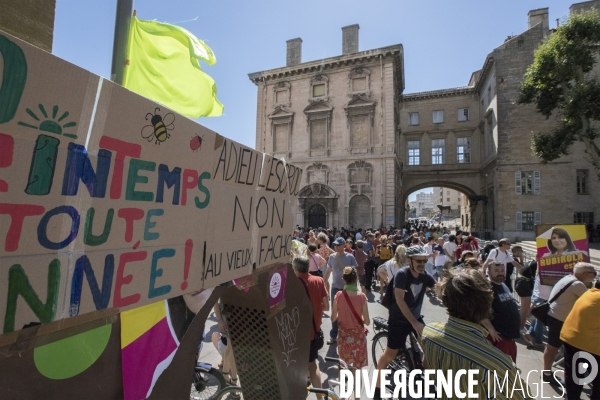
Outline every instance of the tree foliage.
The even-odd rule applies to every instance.
[[[594,142],[600,132],[592,126],[592,121],[600,121],[600,81],[596,75],[591,73],[597,61],[598,50],[600,49],[600,17],[595,9],[581,13],[573,14],[552,34],[539,46],[534,55],[534,61],[527,69],[518,99],[519,104],[535,104],[537,111],[549,118],[555,112],[559,117],[559,122],[553,131],[535,134],[532,139],[532,152],[545,163],[568,154],[571,146],[577,141],[583,142],[600,179],[600,150]]]

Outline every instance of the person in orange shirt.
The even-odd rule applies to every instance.
[[[567,399],[580,399],[584,383],[591,383],[593,387],[590,399],[600,399],[600,342],[600,305],[600,281],[596,280],[595,286],[582,295],[575,303],[564,323],[559,338],[564,342],[565,352],[565,375]],[[596,376],[589,382],[588,373],[593,372],[593,360],[595,360],[595,368]],[[589,274],[598,274],[590,271]]]

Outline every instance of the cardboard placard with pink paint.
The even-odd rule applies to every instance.
[[[577,262],[590,262],[587,234],[585,225],[581,224],[563,224],[557,225],[545,224],[535,226],[538,268],[541,283],[545,285],[552,285],[564,276],[572,273],[573,268]]]
[[[0,87],[0,319],[3,335],[18,330],[30,322],[48,323],[109,309],[127,310],[217,285],[250,274],[253,270],[288,260],[293,226],[291,203],[299,188],[302,173],[300,169],[225,138],[155,102],[56,57],[0,31],[0,50],[3,60]]]

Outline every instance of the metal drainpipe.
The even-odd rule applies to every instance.
[[[381,90],[380,97],[381,95],[380,106],[380,116],[381,138],[380,152],[383,156],[385,147],[384,136],[384,103],[383,66],[382,61],[383,55],[379,54],[380,64],[380,68]],[[383,178],[382,187],[382,194],[381,205],[382,209],[381,216],[381,224],[385,227],[385,201],[387,189],[386,184],[386,160],[382,158],[382,165],[383,169],[382,174]]]
[[[266,114],[267,110],[267,86],[265,77],[263,76],[262,78],[264,86],[263,103],[263,135],[263,153],[266,153],[266,144],[267,124],[266,120],[267,118]]]

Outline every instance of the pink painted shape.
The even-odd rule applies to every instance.
[[[159,363],[168,357],[177,347],[177,345],[170,331],[166,318],[164,318],[126,347],[122,349],[122,367],[124,398],[126,400],[136,400],[145,399],[150,387],[154,373]]]
[[[13,159],[14,143],[14,138],[11,136],[0,132],[0,168],[4,168],[9,167],[12,163]],[[8,192],[8,185],[6,181],[0,179],[0,192]]]

